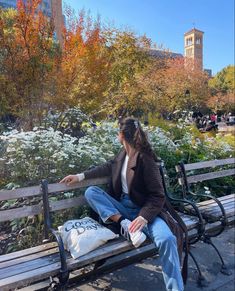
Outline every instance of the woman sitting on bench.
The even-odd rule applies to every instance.
[[[120,142],[123,146],[123,150],[111,161],[80,174],[67,176],[60,182],[71,184],[87,179],[108,176],[112,179],[108,193],[96,186],[92,186],[87,189],[85,193],[85,197],[92,209],[100,216],[104,223],[110,221],[114,222],[120,225],[121,229],[121,234],[131,241],[136,248],[145,241],[147,234],[154,242],[158,250],[162,267],[165,284],[167,290],[183,291],[184,287],[180,269],[180,258],[182,253],[183,243],[183,232],[184,226],[180,225],[174,220],[170,214],[173,211],[165,197],[159,169],[156,163],[156,157],[138,120],[133,118],[127,118],[120,121],[120,128],[118,136]]]

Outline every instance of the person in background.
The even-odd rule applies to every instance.
[[[215,113],[212,113],[210,117],[211,123],[213,125],[215,125],[216,121],[216,117]]]
[[[187,232],[186,227],[171,206],[165,196],[159,169],[156,162],[156,157],[146,136],[146,135],[137,119],[129,117],[119,121],[120,127],[118,137],[123,148],[120,152],[113,160],[92,169],[76,175],[69,175],[62,179],[61,183],[73,184],[83,180],[105,176],[111,176],[110,188],[107,192],[96,186],[92,186],[87,189],[84,196],[91,207],[101,218],[104,223],[113,222],[120,226],[122,235],[131,241],[135,247],[140,246],[146,239],[146,235],[150,237],[154,242],[159,253],[165,284],[167,290],[181,291],[184,290],[184,286],[181,273],[180,260],[183,248],[183,232]],[[185,259],[183,268],[184,282],[186,281],[186,272],[187,264]]]

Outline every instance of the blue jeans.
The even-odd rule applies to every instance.
[[[160,262],[162,269],[165,284],[168,291],[183,291],[184,289],[180,268],[179,256],[178,254],[176,238],[173,234],[164,220],[159,217],[156,217],[153,222],[149,223],[143,231],[152,239],[156,246],[158,250]],[[96,186],[92,186],[87,189],[85,193],[85,197],[87,201],[91,207],[101,218],[104,223],[108,221],[110,217],[114,215],[119,214],[131,221],[137,217],[140,210],[140,208],[132,202],[127,194],[122,194],[120,202],[116,200],[100,188]]]

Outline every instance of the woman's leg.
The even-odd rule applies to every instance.
[[[85,197],[87,201],[90,206],[101,218],[104,223],[109,219],[110,219],[117,222],[118,218],[119,218],[123,216],[128,219],[132,219],[133,214],[132,216],[134,210],[130,209],[124,205],[120,202],[116,200],[99,187],[96,186],[92,186],[87,189],[85,193]],[[136,210],[136,216],[139,210]]]
[[[176,238],[173,234],[168,226],[164,220],[157,216],[153,222],[148,224],[148,231],[150,236],[153,240],[157,247],[159,252],[159,256],[162,267],[163,275],[167,291],[180,291],[184,290],[183,279],[182,281],[181,271]]]

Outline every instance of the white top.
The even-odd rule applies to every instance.
[[[126,156],[122,166],[121,175],[122,191],[122,193],[127,193],[128,195],[128,189],[126,176],[127,170],[127,166],[129,158],[129,157],[127,154]]]
[[[79,183],[80,182],[85,179],[85,177],[84,173],[80,173],[78,174],[77,175]]]

